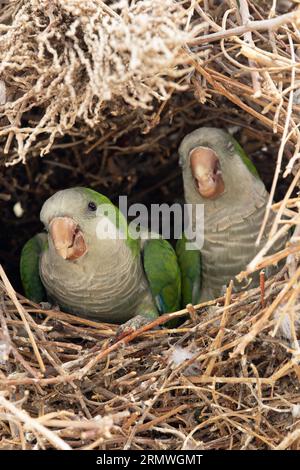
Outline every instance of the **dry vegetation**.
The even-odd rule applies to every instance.
[[[123,192],[149,194],[159,187],[166,200],[177,193],[176,149],[185,132],[205,124],[230,128],[253,156],[271,193],[267,212],[274,209],[277,214],[268,244],[241,276],[281,259],[288,261],[282,271],[256,289],[233,295],[229,286],[225,297],[208,305],[189,307],[187,321],[176,330],[154,329],[151,324],[114,344],[115,326],[95,323],[55,311],[44,311],[15,293],[2,267],[0,271],[0,390],[0,447],[8,449],[78,448],[89,449],[300,449],[300,350],[297,339],[300,287],[299,246],[299,114],[300,9],[297,1],[168,1],[166,7],[161,1],[105,2],[100,0],[78,1],[19,0],[2,7],[0,19],[0,139],[2,164],[0,179],[3,220],[11,227],[9,249],[0,248],[1,261],[10,274],[10,254],[26,235],[35,228],[28,218],[23,226],[9,221],[9,205],[20,200],[26,213],[38,213],[36,198],[44,199],[68,179],[68,185],[84,183],[113,195]],[[291,240],[282,252],[268,258],[267,250],[281,233],[296,226]],[[159,321],[162,325],[170,316],[164,316]],[[51,152],[42,159],[33,158]]]

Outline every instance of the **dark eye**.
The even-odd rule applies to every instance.
[[[91,200],[88,204],[88,210],[91,211],[96,211],[97,209],[97,205],[92,201]]]

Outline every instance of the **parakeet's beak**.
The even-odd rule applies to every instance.
[[[68,260],[75,260],[86,254],[87,248],[82,231],[79,228],[76,222],[72,218],[66,217],[56,217],[50,222],[49,229],[52,240],[54,245],[57,252],[63,259]]]
[[[213,199],[221,195],[224,191],[225,187],[220,166],[219,160],[216,154],[212,149],[205,147],[195,147],[190,153],[190,166],[197,190],[203,198]]]

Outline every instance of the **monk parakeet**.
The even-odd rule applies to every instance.
[[[253,164],[236,140],[222,129],[203,127],[192,132],[184,138],[179,148],[180,162],[182,169],[186,204],[204,204],[204,244],[200,251],[186,251],[184,239],[178,242],[176,249],[182,273],[182,287],[184,303],[210,300],[223,294],[224,287],[241,271],[245,268],[265,243],[272,220],[271,216],[263,238],[259,246],[255,244],[262,222],[268,198],[268,193]],[[281,240],[273,247],[274,251],[280,249],[286,240]],[[252,276],[252,287],[258,283],[258,272]],[[194,231],[198,229],[194,213],[191,223]],[[246,284],[240,284],[235,281],[235,289],[240,290]],[[270,270],[265,274],[270,275]]]
[[[160,313],[175,311],[180,308],[181,285],[180,272],[175,252],[168,242],[160,238],[143,240],[130,234],[128,225],[124,216],[111,202],[108,198],[90,189],[84,188],[72,188],[57,192],[44,203],[40,216],[47,233],[38,234],[27,242],[22,251],[20,266],[21,276],[26,296],[38,303],[45,299],[45,292],[49,301],[67,312],[99,321],[122,323],[139,315],[149,318],[154,318]]]

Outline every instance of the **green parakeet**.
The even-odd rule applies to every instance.
[[[44,300],[44,290],[49,301],[57,305],[64,311],[99,321],[122,323],[139,315],[149,318],[154,318],[161,313],[176,311],[180,308],[181,285],[180,272],[175,252],[169,243],[161,238],[144,240],[132,236],[124,216],[106,197],[90,189],[84,188],[74,188],[59,191],[46,201],[42,208],[40,216],[47,233],[37,235],[27,242],[22,251],[20,266],[21,277],[25,293],[31,299],[37,302]]]
[[[203,127],[192,132],[184,138],[179,148],[180,162],[182,169],[186,204],[204,204],[204,243],[201,249],[201,274],[200,270],[200,251],[187,252],[182,240],[178,241],[176,250],[182,273],[182,286],[184,303],[210,300],[223,294],[224,289],[231,279],[244,269],[265,243],[273,218],[270,217],[267,228],[259,246],[255,244],[263,219],[268,198],[268,193],[253,164],[236,140],[222,129]],[[272,249],[278,251],[283,245],[286,239],[281,239]],[[258,284],[258,272],[252,276],[251,287]],[[194,230],[200,229],[193,214],[192,225]],[[239,290],[246,285],[235,282],[235,290]],[[201,289],[197,288],[201,277]],[[270,275],[270,268],[266,274]]]

